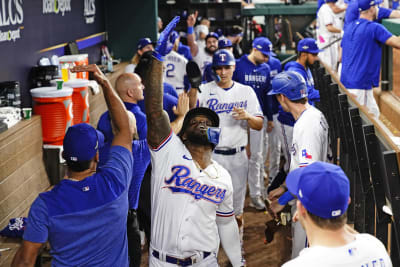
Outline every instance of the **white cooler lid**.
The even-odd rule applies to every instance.
[[[43,98],[63,97],[72,95],[73,91],[73,88],[68,87],[64,87],[60,90],[57,90],[57,87],[42,87],[38,88],[35,88],[30,90],[32,97]]]
[[[75,88],[86,87],[89,85],[89,81],[85,79],[74,79],[70,80],[66,81],[68,82],[63,83],[63,86]]]
[[[75,62],[83,60],[87,58],[88,56],[88,54],[79,54],[75,55],[68,55],[60,57],[59,60],[61,62]]]

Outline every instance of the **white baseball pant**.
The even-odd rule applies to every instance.
[[[290,149],[292,145],[293,133],[293,128],[294,127],[280,123],[280,127],[278,127],[279,131],[279,136],[283,150],[284,156],[286,160],[284,167],[284,170],[287,174],[289,170],[291,158]]]
[[[233,203],[234,211],[235,215],[243,214],[244,204],[246,192],[246,185],[248,170],[248,159],[246,153],[245,149],[232,155],[225,155],[213,153],[212,158],[227,170],[230,174],[232,179],[233,191]]]
[[[373,93],[373,89],[347,89],[351,94],[355,95],[355,97],[359,104],[367,107],[370,113],[371,113],[378,118],[379,118],[380,112],[379,108],[375,100]]]
[[[263,182],[264,167],[263,156],[264,146],[264,142],[266,130],[265,125],[263,125],[263,128],[259,131],[251,129],[249,131],[249,137],[250,149],[251,155],[249,160],[248,173],[247,177],[249,186],[249,191],[250,197],[254,197],[261,196],[261,191],[263,187]]]
[[[279,171],[280,158],[281,150],[281,141],[279,136],[280,134],[280,122],[277,120],[278,114],[274,114],[276,115],[273,115],[273,119],[274,127],[270,133],[268,133],[268,139],[269,145],[268,143],[269,153],[269,172],[270,180],[275,178],[277,175]]]
[[[300,221],[294,222],[292,220],[292,252],[291,259],[292,259],[296,258],[299,254],[301,250],[307,247],[307,240],[306,233],[301,224]],[[297,209],[296,206],[296,200],[293,200],[294,204],[291,207],[291,215],[293,219],[293,217]]]

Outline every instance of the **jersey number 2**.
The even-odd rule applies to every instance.
[[[167,65],[166,76],[170,78],[171,78],[175,76],[173,72],[175,68],[175,65],[170,63],[168,64]]]

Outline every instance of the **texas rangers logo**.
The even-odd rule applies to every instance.
[[[189,176],[190,174],[190,170],[188,167],[180,165],[176,165],[171,168],[172,176],[164,180],[166,185],[162,188],[168,188],[174,193],[183,193],[191,195],[197,200],[203,199],[219,205],[223,201],[225,197],[226,189],[222,189],[214,186],[200,183],[195,179]]]
[[[308,154],[305,148],[304,150],[303,148],[302,153],[302,157],[306,158],[307,159],[312,159],[312,155]]]
[[[225,62],[226,58],[226,54],[221,53],[219,56],[220,56],[220,61]]]

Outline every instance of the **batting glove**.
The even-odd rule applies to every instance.
[[[173,31],[180,19],[180,17],[176,15],[161,33],[159,38],[157,42],[157,45],[154,52],[153,51],[153,55],[157,60],[162,61],[164,60],[164,56],[168,54],[172,49],[174,45],[170,42],[170,38],[169,37],[171,32]]]

